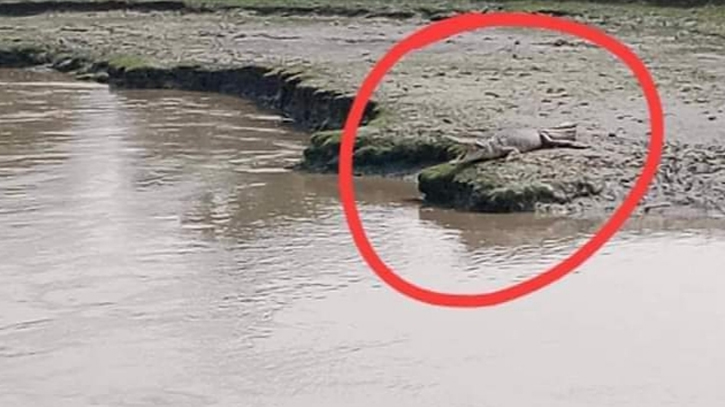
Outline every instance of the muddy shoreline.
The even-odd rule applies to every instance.
[[[331,91],[305,86],[299,72],[288,71],[253,65],[227,69],[206,69],[200,66],[177,66],[169,68],[160,68],[148,66],[125,66],[112,60],[95,61],[81,57],[50,53],[39,48],[11,48],[0,51],[0,66],[5,67],[23,68],[44,65],[61,72],[70,74],[81,80],[93,80],[114,87],[141,89],[173,89],[222,93],[253,100],[262,106],[280,111],[308,130],[321,131],[340,128],[353,101],[352,97]],[[363,125],[376,117],[378,107],[372,101],[367,107],[363,120]]]
[[[568,54],[591,64],[587,58],[601,58],[579,44],[554,37],[513,34],[481,36],[474,40],[500,46],[501,56],[487,51],[470,57],[472,40],[444,44],[455,53],[452,61],[442,50],[401,66],[382,87],[368,106],[354,152],[355,172],[360,175],[417,176],[419,189],[428,204],[481,212],[532,211],[577,217],[604,217],[618,206],[640,172],[647,150],[646,116],[642,116],[643,103],[636,97],[636,87],[623,81],[626,71],[606,69],[597,76],[601,86],[611,86],[599,100],[589,98],[579,90],[556,86],[581,77],[584,84],[591,72],[567,70],[569,77],[555,76],[557,70],[535,60],[543,55],[566,69]],[[428,11],[416,14],[379,15],[365,11],[327,9],[328,18],[302,7],[290,7],[289,14],[302,14],[301,18],[285,16],[284,10],[261,10],[219,9],[192,10],[178,2],[137,3],[147,9],[124,8],[124,2],[30,2],[28,7],[4,4],[0,15],[0,67],[46,65],[85,80],[94,80],[118,87],[141,88],[172,88],[233,94],[280,111],[313,134],[297,169],[308,171],[336,172],[341,128],[361,77],[394,40],[436,17]],[[709,126],[694,139],[676,129],[677,137],[668,138],[658,176],[637,212],[674,216],[722,216],[725,212],[725,190],[719,187],[724,182],[725,154],[717,125],[722,107],[717,79],[721,73],[712,71],[706,82],[690,83],[686,96],[705,106],[705,118],[683,116],[681,128],[690,129],[694,120]],[[595,147],[584,152],[560,150],[531,153],[513,162],[489,161],[455,174],[445,162],[459,154],[461,148],[443,137],[514,125],[539,125],[572,117],[583,119],[583,140]],[[678,34],[671,44],[662,45],[666,58],[683,58],[675,55],[677,43],[695,44],[700,26],[654,14],[644,26],[644,60],[653,60],[664,35]],[[683,68],[658,70],[662,93],[669,97],[672,87],[681,87]],[[499,79],[520,83],[538,75],[542,76],[518,104],[505,101],[506,97],[523,97],[509,85],[501,85]],[[635,13],[609,27],[627,40],[634,33],[626,20],[639,18]],[[593,120],[587,105],[601,102],[612,111]],[[435,99],[435,92],[465,90],[459,98]],[[537,87],[544,98],[537,106],[527,105]],[[321,39],[331,42],[324,48],[301,48]],[[142,32],[144,19],[159,21],[150,32]],[[362,38],[356,33],[367,23],[382,32],[364,31]],[[469,89],[484,78],[487,92]],[[677,107],[665,100],[665,110],[677,116]],[[662,20],[679,29],[662,31]],[[604,25],[599,14],[585,17]],[[694,104],[687,100],[676,100],[688,109]],[[38,36],[28,27],[39,26]],[[186,48],[200,51],[191,56]]]

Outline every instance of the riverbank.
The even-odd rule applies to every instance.
[[[476,211],[534,211],[586,217],[604,215],[619,205],[639,173],[647,148],[648,117],[641,93],[627,69],[604,52],[568,37],[523,30],[485,30],[459,36],[406,57],[390,72],[374,96],[354,150],[355,169],[358,174],[418,175],[419,189],[428,203]],[[218,6],[194,9],[171,2],[145,2],[144,9],[113,3],[115,7],[75,9],[66,2],[58,9],[46,2],[38,13],[0,12],[0,64],[11,67],[47,64],[85,79],[96,80],[120,87],[169,87],[235,94],[281,111],[313,133],[299,168],[308,171],[336,171],[339,131],[358,86],[372,65],[396,42],[433,19],[444,17],[450,9],[383,10],[371,7],[341,9],[292,5],[286,9],[271,2],[264,11],[250,2],[242,7]],[[562,14],[599,27],[631,46],[649,66],[658,84],[666,112],[667,144],[658,176],[638,210],[673,215],[722,215],[725,204],[722,169],[725,162],[721,131],[724,65],[717,13],[641,6],[605,6],[568,3],[554,7],[547,3],[547,13]],[[582,151],[544,151],[528,154],[513,162],[488,162],[454,174],[443,163],[457,155],[460,148],[443,138],[447,135],[462,137],[487,130],[516,126],[547,126],[566,119],[581,122],[582,140],[594,148]],[[537,10],[536,3],[507,3],[477,7],[477,11],[509,7]]]

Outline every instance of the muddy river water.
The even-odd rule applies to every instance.
[[[236,98],[208,94],[159,90],[110,90],[103,85],[70,81],[57,73],[0,70],[0,406],[548,406],[717,406],[725,402],[725,273],[725,232],[715,221],[634,220],[578,271],[547,289],[504,306],[471,310],[442,309],[414,302],[383,285],[359,257],[348,233],[338,199],[335,176],[294,173],[283,169],[299,157],[307,136],[274,115]],[[414,183],[370,178],[356,181],[357,200],[367,233],[381,257],[404,277],[429,288],[459,292],[489,291],[534,275],[568,255],[598,228],[599,222],[555,220],[526,215],[485,216],[419,207]]]

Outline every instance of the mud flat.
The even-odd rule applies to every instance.
[[[625,66],[604,51],[571,37],[538,31],[501,29],[469,32],[406,56],[386,77],[368,107],[354,152],[355,171],[360,175],[405,175],[415,179],[426,203],[482,212],[534,211],[580,217],[605,216],[621,203],[639,174],[647,153],[649,123],[645,102],[637,83]],[[84,79],[109,83],[113,87],[174,88],[235,94],[279,110],[313,133],[299,165],[299,170],[333,172],[337,169],[340,130],[358,87],[373,64],[397,41],[431,21],[457,10],[414,8],[286,6],[256,2],[239,7],[173,2],[69,2],[4,3],[0,9],[0,66],[46,65]],[[725,119],[723,17],[723,8],[676,9],[641,6],[612,6],[546,3],[546,13],[561,14],[594,25],[623,41],[645,61],[657,82],[666,113],[666,147],[656,179],[637,210],[674,216],[721,216],[725,210],[723,123]],[[460,172],[445,163],[462,151],[444,136],[475,137],[492,130],[526,126],[544,127],[563,121],[580,122],[581,141],[593,146],[587,150],[555,150],[527,153],[517,160],[484,162]],[[472,10],[481,11],[511,7],[541,11],[534,2],[478,5]]]

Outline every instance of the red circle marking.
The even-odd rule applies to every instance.
[[[623,44],[599,30],[586,25],[555,17],[522,13],[493,13],[489,14],[469,13],[435,22],[419,30],[393,46],[373,68],[364,81],[353,103],[345,124],[341,141],[338,182],[343,209],[354,241],[363,258],[382,280],[399,292],[417,300],[434,305],[458,307],[492,306],[519,298],[542,288],[558,280],[583,263],[605,244],[622,226],[631,215],[639,201],[643,197],[656,173],[662,153],[664,134],[663,112],[660,99],[654,82],[649,72],[641,60]],[[495,26],[536,28],[562,32],[580,37],[606,49],[625,63],[636,76],[644,92],[650,115],[651,132],[648,156],[642,171],[630,193],[609,219],[590,240],[562,262],[533,278],[494,292],[478,294],[453,294],[432,291],[415,285],[401,278],[380,259],[367,238],[356,207],[352,174],[352,159],[355,137],[366,105],[377,86],[389,69],[407,53],[460,33],[476,29]]]

